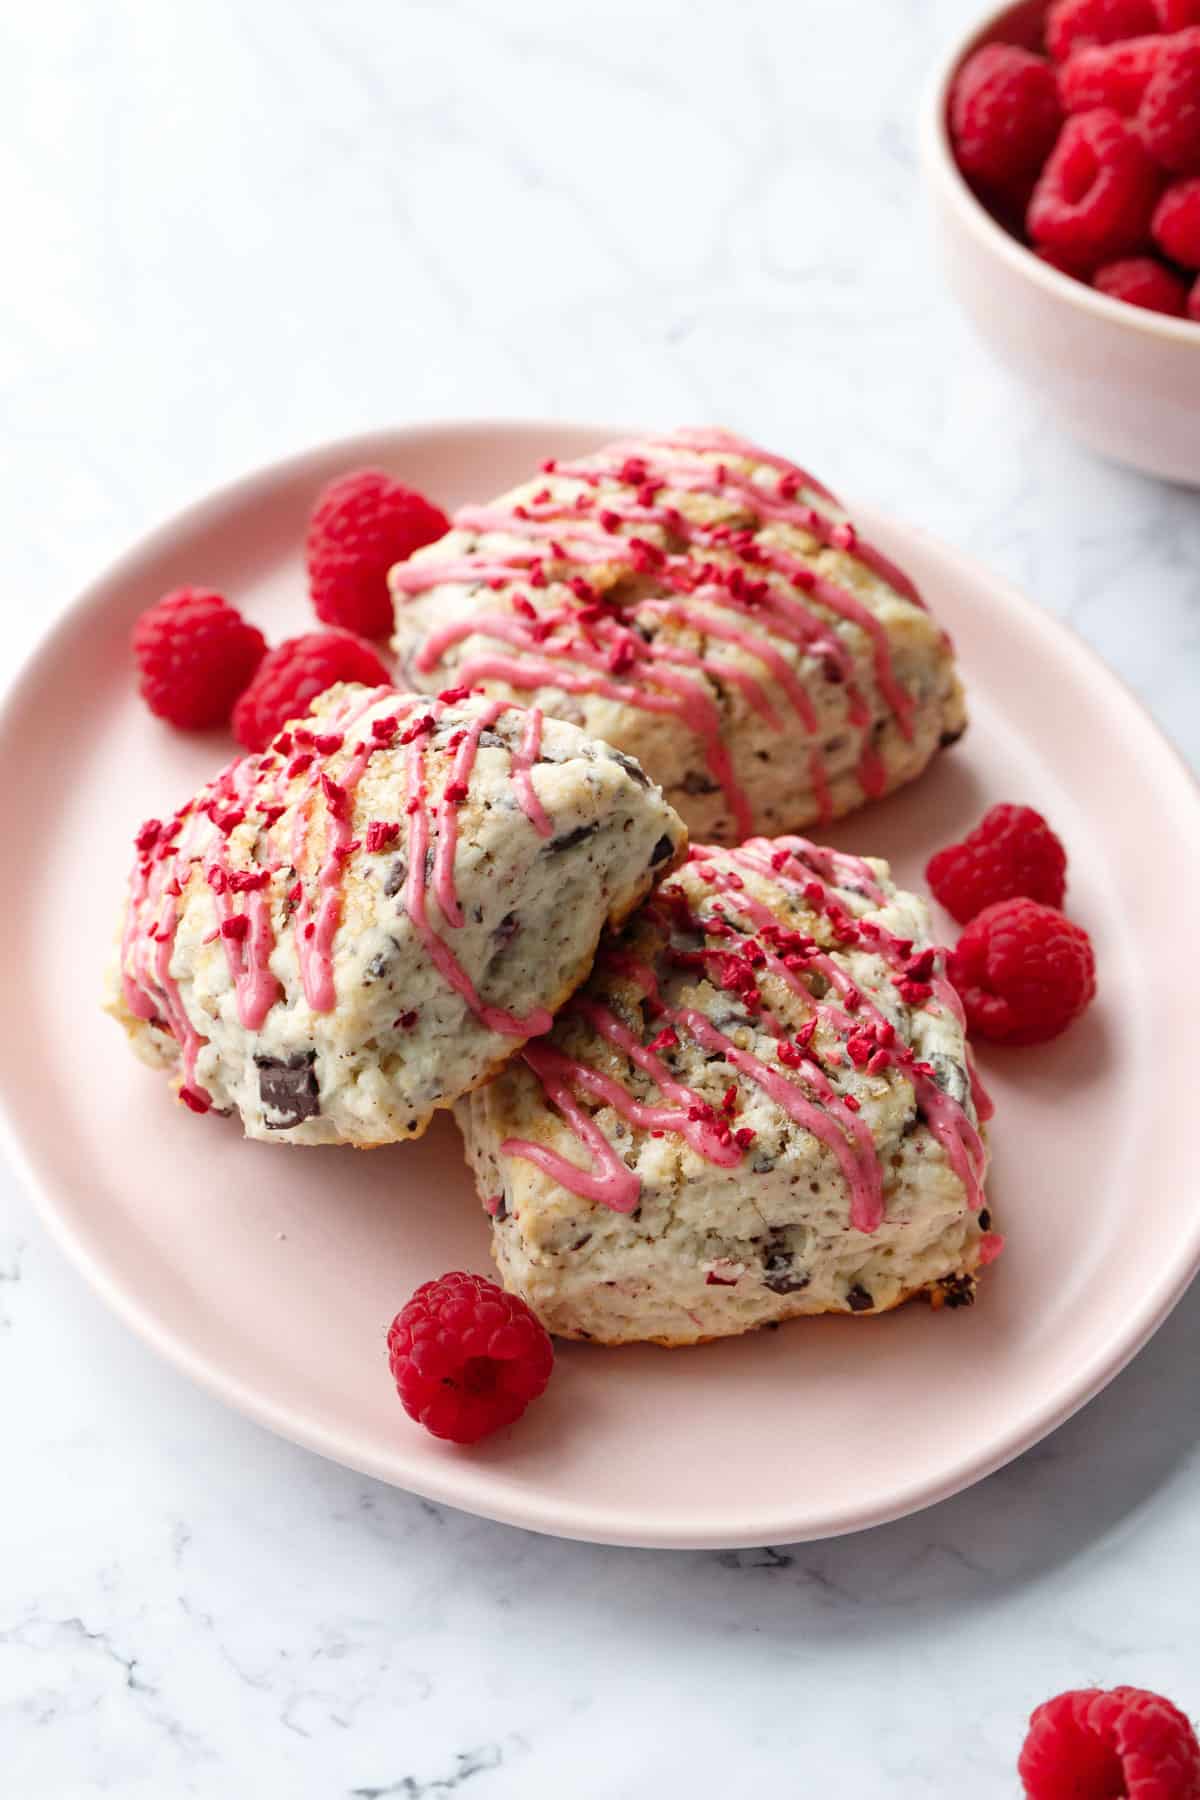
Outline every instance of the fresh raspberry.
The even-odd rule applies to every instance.
[[[1200,276],[1198,276],[1189,293],[1186,305],[1187,318],[1200,323]]]
[[[139,692],[155,715],[183,729],[204,729],[227,723],[235,701],[250,681],[267,650],[264,636],[214,591],[186,588],[168,594],[139,616],[133,635],[133,651],[139,670]]]
[[[1142,96],[1136,119],[1138,131],[1150,155],[1166,170],[1183,175],[1200,173],[1200,28],[1192,28],[1167,39]]]
[[[484,1277],[456,1270],[419,1286],[392,1324],[387,1337],[391,1371],[405,1411],[435,1436],[466,1445],[515,1422],[545,1389],[553,1367],[553,1349],[548,1333],[526,1303]]]
[[[374,650],[367,644],[343,631],[314,632],[282,642],[266,654],[256,675],[234,707],[233,734],[246,749],[261,752],[290,719],[302,717],[321,693],[337,682],[360,682],[369,686],[392,685],[392,676]]]
[[[1164,33],[1176,33],[1189,27],[1200,25],[1200,0],[1152,0],[1158,20],[1160,30]]]
[[[444,513],[418,493],[377,470],[362,470],[347,475],[327,486],[319,497],[306,534],[306,558],[311,594],[317,615],[327,623],[370,637],[386,637],[393,627],[393,609],[387,585],[388,569],[447,532],[451,523]]]
[[[1048,52],[1057,61],[1062,61],[1074,52],[1090,45],[1107,44],[1157,30],[1158,22],[1152,0],[1054,0],[1047,13],[1045,38]]]
[[[1183,281],[1154,257],[1139,257],[1120,260],[1106,265],[1095,272],[1091,282],[1096,290],[1126,303],[1163,314],[1179,317],[1184,314],[1188,292]]]
[[[1109,108],[1069,116],[1033,192],[1027,215],[1027,229],[1035,243],[1094,266],[1140,247],[1146,241],[1160,180],[1150,159],[1131,127]]]
[[[1170,184],[1159,202],[1152,219],[1151,230],[1157,246],[1172,260],[1193,270],[1200,269],[1200,176]]]
[[[1200,1793],[1200,1743],[1190,1722],[1179,1709],[1162,1696],[1130,1686],[1107,1690],[1088,1689],[1065,1692],[1035,1708],[1017,1766],[1027,1800],[1115,1800],[1120,1795],[1132,1800],[1195,1800]]]
[[[987,906],[1021,895],[1060,909],[1064,898],[1067,857],[1063,846],[1040,813],[1028,807],[1002,803],[991,808],[962,842],[952,844],[936,853],[927,863],[926,876],[934,895],[959,923],[966,923]]]
[[[1062,116],[1054,73],[1047,61],[1015,46],[990,43],[968,58],[956,77],[950,99],[950,127],[959,166],[969,178],[996,189],[1011,188],[1035,176],[1056,140]]]
[[[1065,275],[1086,281],[1090,279],[1086,263],[1081,264],[1078,260],[1059,251],[1043,246],[1035,248],[1033,253],[1037,258]]]
[[[1087,1006],[1095,995],[1094,955],[1087,932],[1056,910],[1022,896],[987,907],[967,926],[947,960],[947,973],[962,1000],[970,1028],[987,1039],[1015,1045],[1037,1044],[1060,1034]]]
[[[1157,34],[1108,45],[1090,46],[1073,53],[1058,70],[1058,90],[1063,109],[1070,114],[1103,107],[1128,117],[1135,114],[1167,40]]]

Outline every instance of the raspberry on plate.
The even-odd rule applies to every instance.
[[[1186,305],[1186,317],[1200,323],[1200,276],[1198,276],[1189,293]]]
[[[139,690],[153,714],[182,729],[205,729],[227,723],[235,700],[248,684],[267,650],[263,634],[248,622],[219,594],[203,589],[182,588],[163,597],[139,617],[133,635],[133,651],[139,670]]]
[[[555,1359],[550,1336],[525,1302],[484,1277],[456,1270],[419,1286],[391,1325],[388,1334],[389,1363],[404,1410],[434,1436],[466,1445],[515,1422],[547,1386]]]
[[[1124,1794],[1138,1800],[1195,1800],[1200,1793],[1200,1743],[1189,1720],[1169,1699],[1145,1690],[1124,1686],[1108,1690],[1087,1689],[1064,1692],[1036,1708],[1017,1764],[1026,1800],[1112,1800]]]
[[[950,99],[950,127],[959,166],[969,178],[996,189],[1013,188],[1035,176],[1056,140],[1062,116],[1054,73],[1047,61],[1015,46],[991,43],[969,57],[956,77]]]
[[[265,656],[254,678],[238,700],[233,713],[233,732],[239,743],[251,751],[262,751],[289,720],[303,716],[321,693],[338,682],[359,682],[370,686],[393,685],[390,672],[371,646],[344,631],[313,632],[282,642]]]
[[[1058,70],[1058,90],[1062,106],[1068,114],[1105,107],[1127,117],[1135,114],[1167,40],[1156,34],[1107,45],[1090,46],[1073,53]]]
[[[1128,124],[1109,108],[1101,108],[1069,116],[1038,180],[1028,208],[1027,229],[1035,243],[1096,266],[1144,245],[1161,180],[1142,143]]]
[[[421,495],[381,471],[368,469],[351,473],[328,485],[319,497],[306,536],[306,558],[311,594],[316,612],[324,622],[370,637],[387,637],[393,626],[393,609],[387,583],[388,570],[420,548],[444,535],[451,523],[444,513]]]
[[[1171,259],[1189,269],[1200,270],[1200,176],[1172,183],[1164,193],[1153,215],[1151,229],[1156,245]]]
[[[1054,0],[1046,15],[1046,48],[1055,61],[1061,61],[1077,50],[1090,45],[1105,44],[1155,31],[1158,26],[1153,0]]]
[[[1117,261],[1103,266],[1093,276],[1092,285],[1098,291],[1129,304],[1170,316],[1184,316],[1188,290],[1181,279],[1154,257],[1136,257]]]
[[[1165,33],[1175,33],[1192,26],[1200,25],[1200,0],[1152,0],[1161,31]]]
[[[1064,897],[1067,860],[1063,846],[1042,815],[1028,807],[1002,803],[991,808],[962,842],[952,844],[935,853],[926,866],[926,877],[936,898],[959,923],[966,923],[984,909],[1000,901],[1023,896],[1060,909]]]
[[[1137,111],[1137,128],[1150,155],[1166,170],[1183,175],[1200,173],[1200,29],[1191,29],[1166,40]]]
[[[1089,1005],[1095,994],[1095,966],[1091,942],[1085,930],[1054,909],[1024,897],[1006,900],[985,909],[967,927],[946,960],[947,974],[962,1000],[970,1030],[989,1040],[1014,1045],[1032,1045],[1058,1036]]]

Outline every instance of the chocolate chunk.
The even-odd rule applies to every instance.
[[[265,1109],[280,1115],[277,1119],[266,1119],[267,1129],[289,1129],[319,1114],[319,1087],[315,1069],[316,1051],[307,1052],[298,1052],[285,1060],[261,1056],[255,1056],[255,1064],[259,1071],[260,1098]]]
[[[848,1290],[846,1298],[850,1310],[857,1313],[872,1310],[874,1305],[873,1297],[862,1285],[856,1284]]]
[[[979,1215],[979,1223],[981,1231],[985,1232],[990,1232],[992,1225],[992,1220],[990,1212],[987,1208],[983,1208]]]
[[[599,821],[579,826],[564,834],[551,840],[547,847],[547,854],[555,854],[572,848],[586,840],[599,830]]]
[[[518,933],[520,929],[520,924],[515,913],[509,911],[492,933],[493,939],[500,948],[506,947]]]
[[[976,1290],[974,1277],[964,1274],[957,1274],[942,1278],[938,1284],[942,1297],[942,1304],[949,1308],[954,1309],[971,1306],[975,1302]]]
[[[610,749],[609,754],[611,758],[620,764],[635,782],[639,786],[650,787],[650,779],[636,761],[618,750]]]
[[[405,882],[407,875],[407,865],[405,857],[399,857],[394,860],[389,869],[384,884],[384,894],[389,897],[393,897],[399,893]]]
[[[969,1081],[962,1064],[942,1053],[934,1053],[930,1058],[935,1084],[961,1106],[965,1106],[969,1095]]]
[[[957,743],[964,734],[966,729],[965,724],[956,729],[943,732],[939,738],[939,747],[947,748]]]
[[[699,771],[688,771],[685,775],[681,785],[683,791],[692,796],[712,794],[718,792],[718,784]]]
[[[369,962],[363,976],[363,985],[370,985],[375,981],[382,978],[386,973],[390,963],[390,954],[386,951],[380,951]]]
[[[796,1267],[794,1254],[786,1230],[775,1230],[768,1237],[763,1254],[763,1284],[772,1291],[781,1295],[800,1291],[809,1285],[810,1277],[806,1272]]]
[[[671,838],[665,834],[656,842],[650,861],[650,867],[654,868],[673,854],[674,847]]]
[[[800,1291],[809,1285],[810,1275],[795,1268],[793,1256],[789,1251],[782,1249],[771,1250],[763,1259],[763,1284],[776,1294],[783,1295]]]

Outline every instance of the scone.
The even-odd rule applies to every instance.
[[[196,1111],[235,1110],[249,1137],[295,1143],[373,1146],[421,1134],[436,1109],[448,1106],[551,1024],[552,1014],[586,976],[603,926],[620,922],[681,855],[687,838],[679,819],[635,763],[577,729],[499,700],[448,692],[436,699],[344,685],[323,696],[307,720],[290,725],[263,754],[239,758],[167,822],[150,821],[140,833],[108,1004],[143,1059],[170,1072],[184,1101]]]
[[[973,1299],[976,1272],[1000,1251],[983,1196],[986,1156],[979,1126],[990,1110],[970,1068],[960,1008],[929,939],[925,903],[893,885],[887,866],[787,838],[750,841],[739,849],[693,848],[688,861],[601,950],[590,980],[559,1017],[552,1033],[455,1108],[482,1199],[493,1220],[493,1252],[506,1287],[524,1296],[552,1332],[612,1344],[641,1340],[681,1346],[813,1312],[879,1313],[918,1293],[955,1307]]]
[[[396,649],[412,686],[433,691],[453,679],[535,704],[638,758],[700,841],[731,843],[831,819],[912,779],[965,729],[964,701],[949,640],[906,577],[856,531],[838,502],[809,473],[726,432],[713,429],[617,444],[576,462],[547,463],[537,477],[492,504],[461,509],[449,534],[392,571]]]

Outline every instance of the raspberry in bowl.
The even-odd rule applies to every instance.
[[[992,13],[950,52],[936,73],[924,102],[921,130],[923,168],[950,283],[981,335],[1066,429],[1094,450],[1148,473],[1200,486],[1200,76],[1200,7],[1191,0],[1023,0]]]

